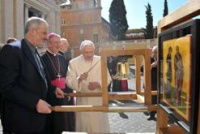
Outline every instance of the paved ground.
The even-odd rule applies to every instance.
[[[129,119],[122,119],[119,115],[118,113],[109,113],[109,121],[110,125],[111,133],[155,133],[156,127],[156,121],[147,121],[147,118],[149,118],[142,113],[126,113],[129,117]]]
[[[146,116],[141,112],[134,112],[130,113],[125,113],[127,114],[129,118],[128,119],[124,119],[120,117],[118,113],[109,113],[109,121],[110,125],[111,133],[155,133],[156,129],[156,121],[149,121],[147,120],[148,116]],[[131,107],[136,106],[136,107],[141,105],[139,104],[138,104],[133,101],[123,101],[121,106],[126,106]],[[134,93],[135,85],[135,80],[131,79],[133,80],[129,80],[128,83],[129,91],[133,91]],[[143,91],[143,76],[141,79],[141,85]],[[110,105],[114,106],[115,103],[110,103]],[[119,106],[117,103],[116,106]]]
[[[127,112],[124,114],[128,115],[128,119],[124,119],[119,116],[119,113],[108,113],[109,117],[109,121],[111,132],[112,133],[128,133],[132,132],[137,133],[155,133],[156,127],[156,121],[152,120],[153,121],[148,121],[147,118],[149,117],[143,114],[145,113],[141,112]],[[143,106],[143,104],[139,104],[137,103],[133,100],[129,100],[125,101],[114,101],[110,102],[109,106],[112,107],[118,107],[116,106],[125,107],[138,107]]]

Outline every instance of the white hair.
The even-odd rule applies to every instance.
[[[61,38],[61,41],[69,41],[65,38]]]
[[[152,52],[157,52],[158,48],[158,46],[154,46],[152,49]]]
[[[85,40],[81,43],[80,47],[80,51],[82,51],[85,46],[92,46],[95,50],[95,47],[94,43],[90,40]]]
[[[27,34],[31,27],[37,28],[42,24],[46,24],[48,27],[48,23],[43,19],[38,17],[32,17],[28,19],[25,25],[25,34]]]

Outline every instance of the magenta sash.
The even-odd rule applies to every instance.
[[[51,83],[52,85],[57,87],[63,90],[65,89],[65,84],[66,86],[65,82],[66,78],[57,78],[51,81]]]

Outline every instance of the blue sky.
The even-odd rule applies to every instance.
[[[127,15],[126,15],[129,27],[129,29],[138,28],[145,28],[146,24],[146,16],[145,12],[146,10],[145,5],[149,2],[151,6],[152,10],[153,18],[153,22],[154,26],[156,26],[159,20],[162,18],[163,14],[164,4],[164,0],[124,0],[125,5],[126,7]],[[168,7],[169,13],[171,13],[181,6],[188,2],[188,0],[168,0]],[[104,17],[108,22],[109,20],[109,10],[111,3],[114,0],[101,0],[102,12],[102,17]]]

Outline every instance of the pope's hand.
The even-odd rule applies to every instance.
[[[79,77],[78,81],[79,85],[83,80],[87,80],[88,74],[89,73],[84,72],[86,73],[82,73]]]
[[[89,82],[88,89],[90,90],[94,90],[98,88],[101,88],[100,84],[98,83],[100,82]]]

